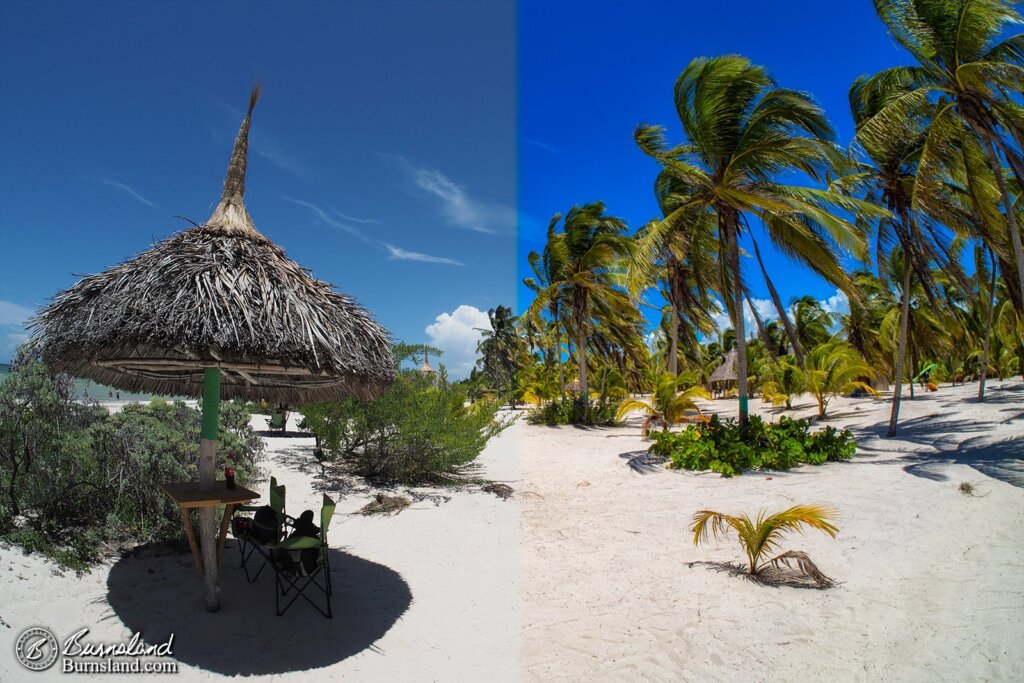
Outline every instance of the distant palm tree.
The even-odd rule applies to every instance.
[[[762,385],[762,397],[776,406],[784,405],[786,410],[792,409],[792,400],[806,391],[806,377],[803,369],[791,360],[787,358],[779,361],[778,365],[770,371],[766,381]]]
[[[833,340],[812,349],[805,360],[804,374],[806,389],[817,401],[819,418],[825,419],[828,404],[833,397],[850,393],[858,389],[873,394],[877,392],[861,378],[871,377],[872,370],[863,360],[852,345],[839,340]]]
[[[805,295],[794,300],[791,305],[794,313],[794,321],[797,335],[803,348],[811,348],[826,342],[831,336],[831,329],[834,323],[834,316],[826,310],[820,301],[808,295]]]
[[[927,121],[927,134],[921,147],[919,176],[927,183],[941,184],[943,176],[942,167],[955,157],[963,158],[972,176],[979,176],[986,164],[997,186],[1009,232],[1020,291],[1024,295],[1024,250],[1011,196],[1005,180],[1000,152],[1020,182],[1024,186],[1024,164],[1020,151],[1024,143],[1024,119],[1019,98],[1024,80],[1024,33],[1000,40],[1006,27],[1023,22],[1012,1],[995,0],[873,0],[876,11],[896,41],[910,53],[917,65],[888,68],[861,82],[862,97],[884,100],[884,104],[860,127],[860,139],[894,139],[906,128],[907,122],[923,118]],[[998,223],[999,209],[977,193],[978,209],[989,215],[989,228]],[[927,202],[927,189],[923,183],[914,201],[919,205]],[[990,234],[987,241],[994,249],[999,247],[997,235]]]
[[[849,97],[856,128],[856,142],[866,159],[836,183],[889,210],[889,214],[880,216],[873,223],[879,274],[885,284],[897,286],[901,293],[899,318],[901,322],[895,354],[894,388],[888,435],[893,436],[897,430],[907,345],[912,278],[919,282],[927,299],[934,302],[935,290],[933,267],[963,279],[955,258],[949,230],[940,223],[965,231],[966,217],[958,212],[948,185],[927,185],[928,213],[914,207],[914,198],[923,199],[927,194],[921,188],[921,160],[928,134],[927,123],[928,113],[890,125],[885,136],[876,135],[874,122],[878,113],[885,110],[894,92],[877,92],[870,79],[861,77],[852,84]],[[883,265],[897,249],[902,253],[902,271],[887,270]]]
[[[589,389],[587,359],[588,335],[600,320],[609,326],[623,321],[635,333],[633,326],[639,315],[623,288],[624,283],[619,262],[632,255],[633,243],[625,234],[627,227],[622,219],[606,215],[604,203],[595,203],[574,206],[564,217],[560,239],[548,241],[552,262],[561,264],[546,287],[540,288],[526,315],[536,318],[556,300],[567,307],[575,336],[581,398],[586,402]],[[557,216],[552,222],[557,225]]]
[[[680,331],[687,335],[685,340],[691,353],[697,349],[696,332],[707,334],[713,332],[713,320],[710,313],[717,308],[713,296],[716,255],[715,222],[714,214],[706,210],[694,210],[688,220],[670,222],[655,220],[642,227],[635,236],[636,248],[629,264],[627,281],[630,294],[635,298],[655,280],[663,283],[662,296],[668,302],[666,323],[668,346],[667,371],[675,375],[679,370]],[[655,195],[664,217],[673,214],[681,200],[686,201],[676,190],[677,180],[670,172],[662,170],[655,181]]]
[[[547,232],[547,240],[542,255],[532,250],[528,256],[528,261],[536,277],[526,277],[523,281],[526,286],[536,293],[543,291],[559,279],[564,263],[560,260],[566,251],[558,244],[565,236],[557,232],[556,227],[562,217],[560,213],[554,215],[549,224]],[[554,334],[553,343],[550,353],[557,360],[560,397],[565,400],[565,382],[562,358],[561,332],[563,325],[562,292],[558,287],[551,291],[548,302],[548,311]]]
[[[616,419],[621,420],[634,410],[641,410],[646,416],[642,429],[642,437],[646,438],[654,425],[660,424],[665,432],[672,426],[684,420],[688,411],[701,412],[695,401],[698,398],[710,399],[710,395],[702,386],[696,385],[696,373],[687,373],[676,375],[666,372],[648,377],[652,393],[649,399],[626,399],[620,404]]]
[[[747,423],[748,399],[743,300],[745,293],[740,271],[740,237],[747,228],[746,214],[757,216],[776,245],[845,290],[853,287],[837,258],[836,246],[862,254],[866,243],[855,226],[836,213],[860,210],[860,203],[831,191],[783,184],[779,178],[796,171],[816,180],[822,179],[836,155],[832,142],[834,134],[822,110],[805,94],[776,86],[766,71],[738,55],[694,59],[682,72],[675,85],[675,100],[686,141],[677,147],[668,147],[661,127],[640,125],[633,136],[642,150],[661,163],[674,180],[677,207],[660,222],[668,232],[692,220],[694,212],[707,211],[714,213],[719,243],[720,287],[737,333],[740,424]]]
[[[516,319],[510,308],[500,305],[488,311],[490,328],[479,328],[481,336],[477,346],[477,352],[481,354],[480,362],[482,370],[492,383],[492,387],[502,394],[506,393],[515,386],[516,372],[525,349],[516,329]],[[515,397],[510,395],[513,405],[516,401]]]

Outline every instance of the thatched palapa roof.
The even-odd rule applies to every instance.
[[[736,381],[738,377],[736,367],[737,354],[734,347],[727,354],[722,364],[714,371],[709,380],[709,383]]]
[[[222,368],[222,397],[295,403],[377,395],[393,380],[395,372],[388,333],[350,297],[333,291],[330,285],[314,278],[257,230],[243,203],[249,125],[260,90],[257,86],[235,142],[221,200],[206,223],[171,236],[117,267],[85,278],[59,294],[31,321],[32,337],[49,367],[124,390],[173,395],[201,395],[204,367]]]

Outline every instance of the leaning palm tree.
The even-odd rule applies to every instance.
[[[557,299],[567,307],[573,330],[579,370],[580,396],[585,402],[588,398],[587,354],[588,334],[594,329],[596,320],[613,321],[635,321],[640,317],[622,286],[623,279],[617,269],[620,260],[628,258],[632,254],[633,243],[624,233],[628,227],[622,219],[606,215],[604,203],[594,203],[575,206],[565,215],[560,239],[549,241],[548,245],[552,250],[552,261],[561,264],[548,285],[539,290],[526,315],[536,319]]]
[[[678,375],[668,372],[649,377],[652,394],[648,399],[626,399],[621,403],[616,416],[616,420],[623,420],[631,411],[640,410],[645,416],[641,434],[646,439],[653,426],[661,424],[663,431],[668,431],[672,425],[682,422],[686,419],[688,411],[696,411],[698,415],[702,414],[696,402],[697,398],[710,399],[710,395],[704,387],[696,384],[697,378],[696,373],[688,372]]]
[[[708,527],[716,540],[730,528],[736,532],[747,558],[747,573],[752,576],[760,575],[768,566],[792,559],[797,561],[804,573],[817,581],[822,586],[832,582],[817,570],[804,553],[789,551],[766,561],[766,556],[779,548],[783,535],[791,531],[801,531],[804,526],[819,530],[834,538],[839,530],[832,522],[838,515],[833,508],[814,504],[795,506],[766,517],[762,510],[754,521],[748,515],[734,516],[710,510],[701,510],[693,515],[691,530],[694,534],[695,546],[708,539]]]
[[[714,214],[719,244],[719,285],[737,333],[740,423],[745,423],[748,415],[743,300],[745,293],[740,270],[740,239],[748,227],[747,216],[757,216],[775,246],[849,292],[853,286],[837,259],[837,249],[850,250],[862,256],[866,242],[856,227],[837,213],[861,211],[861,203],[832,191],[784,184],[779,178],[797,172],[820,181],[834,159],[833,132],[821,108],[806,94],[778,87],[765,70],[739,55],[694,59],[683,71],[675,84],[675,100],[686,141],[675,148],[667,145],[662,127],[642,125],[633,134],[640,149],[663,165],[665,172],[674,176],[675,209],[661,221],[666,232],[691,220],[694,212],[707,211]]]
[[[874,0],[875,9],[895,40],[911,54],[917,65],[888,68],[865,80],[862,92],[867,97],[877,97],[879,93],[894,93],[860,130],[859,138],[893,138],[908,120],[926,116],[929,129],[921,152],[919,175],[928,182],[941,183],[941,168],[954,156],[985,161],[998,189],[1007,222],[1020,291],[1024,294],[1024,254],[1018,222],[1011,207],[1013,202],[1003,173],[1001,156],[1024,185],[1024,164],[1020,151],[1024,141],[1024,113],[1018,100],[1024,81],[1024,33],[1002,39],[1006,27],[1024,22],[1011,0]],[[925,203],[929,188],[921,184],[915,204]],[[978,208],[994,216],[1000,212],[993,205]]]
[[[833,340],[812,349],[805,360],[804,377],[807,390],[817,401],[819,418],[825,419],[828,403],[836,396],[848,394],[857,390],[875,394],[875,390],[862,379],[871,377],[872,371],[852,346],[840,340]]]
[[[528,256],[528,261],[535,276],[523,279],[523,283],[535,293],[539,293],[549,287],[560,278],[560,274],[564,264],[561,260],[566,251],[558,244],[565,236],[555,231],[562,214],[555,214],[549,224],[547,232],[547,241],[542,253],[531,251]],[[554,333],[551,354],[557,360],[560,397],[565,400],[565,380],[562,358],[561,330],[563,329],[563,310],[560,288],[554,288],[549,295],[548,312]]]
[[[864,159],[852,165],[835,185],[888,209],[890,213],[873,221],[868,215],[859,217],[874,232],[879,275],[886,285],[902,282],[900,304],[902,308],[895,364],[894,386],[888,431],[890,437],[896,433],[902,396],[912,278],[917,280],[928,300],[936,300],[933,266],[962,279],[948,225],[965,232],[968,218],[958,207],[956,198],[947,184],[927,183],[927,192],[922,190],[921,160],[928,136],[927,121],[931,112],[923,107],[918,116],[891,123],[883,136],[876,133],[875,117],[900,95],[892,89],[883,92],[869,79],[861,77],[851,87],[849,97],[854,120],[857,127],[854,149]],[[902,270],[894,273],[882,267],[898,250],[902,255]],[[921,211],[914,205],[915,196],[919,206],[925,198],[928,211]]]
[[[635,236],[636,248],[627,268],[627,287],[632,297],[639,299],[640,293],[656,282],[663,285],[660,293],[667,302],[668,372],[675,374],[679,371],[678,360],[681,334],[696,328],[706,334],[711,332],[712,319],[709,310],[715,306],[713,301],[715,250],[715,217],[710,211],[697,209],[692,211],[688,219],[670,222],[655,220],[642,227]],[[669,216],[686,197],[676,192],[677,178],[663,169],[655,180],[655,195],[663,216]],[[692,352],[695,347],[696,335],[688,335],[684,341]]]

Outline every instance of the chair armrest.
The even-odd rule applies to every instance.
[[[288,538],[278,543],[268,544],[267,547],[269,548],[288,551],[295,550],[301,550],[311,548],[317,548],[321,546],[320,539],[306,536]]]

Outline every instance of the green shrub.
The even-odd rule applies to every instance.
[[[467,396],[463,388],[443,382],[437,383],[414,372],[403,372],[383,395],[373,400],[351,399],[339,402],[309,405],[302,409],[307,427],[314,433],[327,459],[345,461],[357,473],[370,478],[413,484],[440,481],[462,469],[482,452],[489,439],[497,435],[512,423],[513,418],[498,419],[499,402],[491,400],[482,400],[467,406]]]
[[[113,416],[99,406],[73,402],[66,377],[51,375],[40,362],[21,358],[0,388],[0,534],[26,550],[44,553],[64,565],[79,569],[99,559],[104,544],[112,542],[129,544],[182,538],[180,511],[160,489],[160,483],[198,478],[200,412],[182,403],[156,400],[149,404],[129,404]],[[262,450],[262,440],[247,426],[248,416],[241,407],[225,401],[221,411],[218,455],[220,468],[231,463],[242,486],[252,481],[257,473],[255,462]]]
[[[694,425],[678,433],[667,432],[653,433],[654,443],[649,450],[653,453],[670,459],[670,467],[691,470],[712,470],[727,477],[736,475],[745,469],[785,470],[801,464],[819,465],[827,461],[850,459],[856,451],[856,444],[849,429],[840,432],[832,426],[811,434],[809,421],[791,419],[784,416],[776,423],[767,423],[757,416],[750,416],[747,426],[741,429],[732,419],[722,423],[715,414],[707,424]]]
[[[541,424],[549,426],[566,425],[612,426],[619,424],[617,414],[621,400],[602,397],[589,403],[589,407],[585,412],[586,402],[579,398],[551,401],[529,411],[526,417],[529,424]]]

